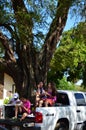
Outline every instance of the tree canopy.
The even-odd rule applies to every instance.
[[[59,73],[62,73],[61,77],[60,76],[59,74],[58,78],[63,78],[62,77],[64,74],[66,72],[68,76],[68,80],[75,82],[80,79],[83,79],[84,82],[84,77],[86,77],[82,74],[86,73],[86,68],[85,70],[86,62],[86,38],[85,33],[86,23],[84,22],[82,22],[78,24],[77,27],[75,27],[70,30],[63,33],[62,38],[60,42],[60,44],[58,48],[56,49],[53,59],[51,61],[51,69],[52,75],[51,73],[52,77],[56,72],[56,78]],[[85,83],[84,85],[86,85]]]
[[[75,4],[76,0],[70,0],[72,1],[66,0],[42,0],[44,1],[36,0],[7,0],[2,0],[0,3],[0,46],[1,48],[0,53],[1,51],[0,58],[0,66],[3,66],[3,71],[8,74],[12,77],[14,81],[16,86],[16,89],[21,95],[24,91],[24,93],[29,94],[30,90],[33,85],[38,83],[41,80],[45,82],[46,84],[47,78],[47,72],[49,69],[50,62],[57,45],[58,44],[64,28],[65,27],[70,7],[71,8],[72,7],[76,8]],[[78,1],[77,5],[78,5],[79,8],[85,1]],[[22,90],[21,92],[19,91]]]

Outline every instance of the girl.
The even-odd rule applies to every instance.
[[[30,102],[25,95],[20,98],[21,102],[21,104],[19,105],[16,104],[15,109],[15,118],[17,118],[18,114],[22,114],[22,118],[21,116],[20,121],[25,119],[27,116],[27,115],[31,113],[31,103]]]
[[[36,106],[40,106],[41,107],[43,103],[43,99],[44,101],[46,94],[45,96],[46,93],[43,87],[44,87],[44,85],[42,81],[37,85],[36,100]]]
[[[55,84],[56,83],[50,82],[48,84],[47,93],[46,91],[47,97],[45,101],[45,106],[47,107],[49,104],[50,106],[54,105],[54,104],[57,99],[56,98],[57,92]]]

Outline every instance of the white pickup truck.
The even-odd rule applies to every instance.
[[[36,120],[35,126],[39,126],[41,130],[83,130],[81,129],[85,130],[81,127],[83,126],[83,122],[86,122],[86,96],[84,92],[70,91],[62,90],[58,90],[57,99],[56,104],[55,102],[55,106],[49,107],[37,107],[36,109],[36,113],[35,122]]]

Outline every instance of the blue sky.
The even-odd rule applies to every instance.
[[[70,18],[72,17],[69,15],[67,20],[66,25],[64,29],[65,31],[70,29],[74,26],[76,22],[75,23],[76,19],[75,17]]]
[[[70,13],[69,13],[68,17],[65,28],[64,27],[64,31],[66,31],[77,25],[81,20],[81,18],[80,17],[76,15],[72,17]]]

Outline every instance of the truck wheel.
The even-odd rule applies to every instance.
[[[68,130],[68,126],[63,122],[58,122],[56,125],[54,130]]]

